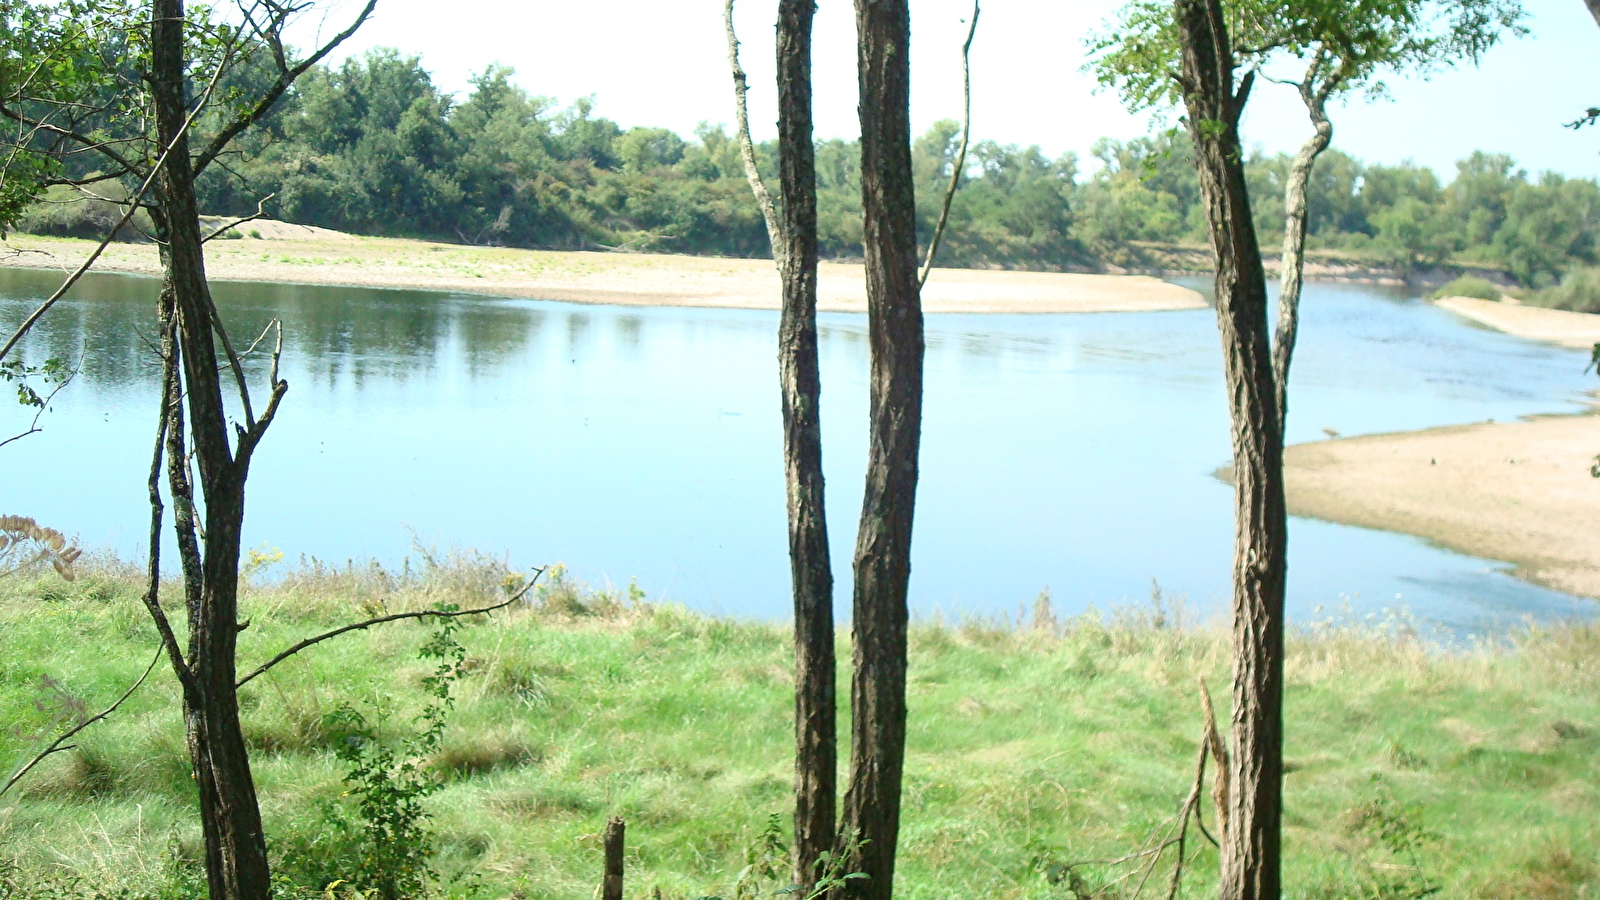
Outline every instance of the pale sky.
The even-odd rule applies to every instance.
[[[594,0],[560,3],[502,0],[379,0],[376,15],[347,45],[345,53],[386,45],[420,57],[443,90],[466,93],[470,76],[495,61],[515,67],[519,85],[562,102],[593,94],[598,113],[624,126],[665,126],[688,137],[700,121],[732,123],[732,103],[719,0]],[[1559,126],[1600,101],[1600,31],[1581,0],[1525,0],[1531,35],[1491,49],[1481,68],[1446,71],[1430,79],[1390,79],[1391,98],[1373,102],[1357,99],[1332,112],[1336,146],[1368,162],[1394,163],[1410,158],[1451,178],[1455,161],[1475,149],[1510,153],[1523,168],[1600,178],[1600,128],[1567,130]],[[1115,0],[985,0],[973,54],[973,138],[1040,146],[1051,156],[1071,150],[1087,161],[1089,148],[1101,135],[1128,139],[1149,132],[1148,119],[1129,115],[1112,93],[1096,93],[1093,80],[1082,72],[1085,35],[1104,24],[1120,4]],[[913,127],[919,132],[939,118],[959,118],[961,103],[959,52],[971,0],[912,0]],[[818,139],[857,135],[853,11],[847,0],[819,0],[814,43],[815,120]],[[776,0],[740,0],[736,8],[744,64],[751,78],[751,126],[758,139],[776,135],[772,55]],[[1293,89],[1263,84],[1251,102],[1245,125],[1245,139],[1272,152],[1294,150],[1310,129]],[[333,0],[324,29],[335,32],[357,7],[356,0]],[[316,22],[305,22],[298,42],[309,44]]]

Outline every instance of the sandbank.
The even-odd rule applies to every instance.
[[[1592,598],[1600,598],[1600,482],[1590,475],[1590,466],[1600,449],[1600,416],[1593,414],[1540,417],[1510,423],[1485,423],[1308,443],[1288,447],[1284,456],[1289,512],[1341,523],[1418,535],[1454,551],[1514,563],[1516,574],[1538,584]]]
[[[1600,342],[1600,315],[1525,306],[1519,304],[1462,297],[1449,297],[1433,301],[1439,306],[1491,328],[1517,336],[1579,349],[1589,349]]]
[[[207,243],[208,275],[217,280],[403,288],[614,305],[779,309],[779,281],[771,261],[631,253],[542,251],[468,246],[404,239],[366,237],[260,220],[240,229],[261,235]],[[1197,309],[1207,305],[1197,292],[1147,276],[1047,273],[935,268],[923,293],[923,309],[929,313],[1081,313]],[[87,241],[14,235],[9,243],[15,252],[0,255],[0,265],[70,269],[81,263],[95,245]],[[866,310],[863,266],[859,264],[822,263],[817,276],[820,310],[858,312]],[[159,262],[153,244],[111,244],[96,265],[96,271],[157,275]]]

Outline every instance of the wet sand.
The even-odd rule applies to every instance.
[[[1439,306],[1493,329],[1522,337],[1579,349],[1589,349],[1600,342],[1600,315],[1524,306],[1519,304],[1462,297],[1450,297],[1433,301]]]

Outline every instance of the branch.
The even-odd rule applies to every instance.
[[[364,23],[374,10],[377,0],[369,0],[351,24],[313,54],[292,68],[285,68],[281,47],[281,19],[275,24],[272,34],[275,58],[280,66],[279,78],[266,92],[252,109],[242,113],[217,134],[202,153],[193,160],[193,172],[197,178],[236,136],[265,116],[288,88],[311,67],[319,62],[354,33]]]
[[[0,785],[0,797],[6,793],[35,767],[50,755],[71,748],[62,746],[67,741],[93,724],[107,718],[118,710],[122,705],[146,680],[162,657],[159,648],[142,675],[110,706],[98,714],[82,721],[62,734],[9,778],[4,785]]]
[[[747,91],[747,80],[738,58],[739,43],[736,37],[733,16],[734,0],[726,0],[724,15],[729,62],[734,86],[737,132],[744,167],[748,182],[764,217],[775,263],[781,272],[787,268],[786,241],[771,195],[761,179],[749,130],[746,95]]]
[[[205,107],[223,72],[220,66],[213,74],[199,101],[145,177],[138,190],[127,202],[127,209],[120,220],[109,230],[93,252],[64,282],[51,296],[47,299],[18,327],[13,335],[0,350],[0,360],[4,359],[45,313],[58,302],[96,261],[123,226],[130,221],[176,146],[191,129]]]
[[[944,197],[940,217],[928,247],[925,261],[918,279],[919,291],[926,282],[931,272],[936,254],[947,224],[952,201],[963,173],[970,135],[971,107],[970,50],[974,39],[980,12],[980,0],[974,0],[974,8],[970,23],[968,35],[962,49],[962,57],[964,96],[964,110],[961,142]]]
[[[241,225],[265,216],[264,203],[276,196],[274,192],[259,199],[257,211],[252,214],[232,220],[218,227],[202,239],[202,244],[208,242]]]
[[[147,484],[151,513],[146,591],[142,599],[153,620],[175,674],[186,691],[192,689],[192,674],[166,614],[160,605],[160,565],[161,529],[164,509],[160,491],[160,479],[165,446],[172,417],[172,407],[181,402],[178,387],[176,340],[168,311],[163,308],[163,335],[159,355],[162,361],[163,379],[158,427]]]
[[[78,372],[79,368],[69,369],[69,374],[60,381],[56,385],[42,400],[36,411],[28,429],[21,433],[0,441],[0,448],[13,442],[42,431],[38,426],[39,420],[48,409],[55,396],[71,382]],[[78,366],[82,365],[81,357]]]
[[[352,631],[367,629],[376,625],[408,619],[437,618],[444,619],[491,613],[509,606],[522,598],[537,582],[549,567],[540,567],[523,587],[504,601],[490,606],[467,610],[445,610],[435,609],[391,614],[344,626],[302,641],[280,653],[239,680],[234,687],[239,688],[266,672],[281,662],[314,645]]]

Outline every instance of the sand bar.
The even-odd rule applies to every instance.
[[[241,230],[262,235],[207,243],[208,274],[219,280],[405,288],[599,304],[771,309],[779,307],[779,282],[771,261],[628,253],[540,251],[455,245],[405,239],[361,237],[274,222],[250,222]],[[1200,309],[1206,305],[1197,292],[1147,276],[935,269],[923,293],[923,309],[929,313],[1062,313]],[[15,235],[8,243],[21,253],[3,254],[0,265],[73,268],[93,249],[91,242]],[[825,311],[865,311],[865,289],[862,265],[822,263],[818,276],[819,308]],[[95,266],[97,271],[156,274],[159,266],[154,245],[113,243]]]
[[[1486,423],[1300,444],[1287,449],[1284,461],[1288,502],[1292,514],[1421,536],[1451,550],[1514,563],[1517,575],[1544,586],[1600,599],[1600,482],[1588,470],[1600,448],[1600,415],[1547,416],[1509,423]]]
[[[1579,349],[1589,349],[1600,342],[1600,315],[1524,306],[1518,304],[1462,297],[1449,297],[1435,301],[1436,305],[1497,330],[1522,337]]]

